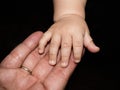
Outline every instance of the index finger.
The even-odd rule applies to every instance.
[[[3,67],[10,68],[15,68],[20,67],[22,63],[23,63],[25,59],[31,52],[33,50],[37,47],[40,37],[41,39],[42,33],[43,32],[38,31],[36,32],[35,32],[32,34],[20,44],[14,49],[13,48],[13,52],[12,50],[9,55],[1,62],[1,66]]]

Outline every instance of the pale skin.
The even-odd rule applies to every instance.
[[[84,47],[90,51],[91,52],[95,53],[99,51],[100,49],[99,47],[95,45],[91,36],[90,37],[90,32],[88,28],[87,24],[85,20],[85,8],[87,0],[53,0],[54,6],[54,23],[44,34],[42,38],[39,42],[39,53],[43,53],[45,48],[50,40],[49,55],[50,57],[49,64],[54,65],[57,63],[57,55],[60,50],[61,56],[61,65],[62,67],[66,67],[69,63],[69,60],[70,56],[72,50],[74,55],[75,61],[75,63],[79,63],[81,59],[82,55],[82,54]]]
[[[42,35],[42,32],[39,32],[39,31],[32,34],[20,44],[12,51],[11,51],[9,55],[5,57],[5,58],[0,64],[0,90],[64,90],[65,87],[67,83],[69,78],[74,70],[77,64],[76,64],[72,61],[74,61],[73,55],[71,53],[70,63],[67,68],[61,68],[60,63],[56,63],[58,64],[54,66],[49,65],[48,62],[49,59],[48,52],[45,52],[44,55],[39,55],[38,50],[38,43]],[[23,69],[20,68],[21,65],[23,65],[28,68],[32,71],[32,74],[29,73]],[[45,51],[47,51],[46,49]]]

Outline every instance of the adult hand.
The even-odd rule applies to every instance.
[[[66,68],[61,68],[60,63],[54,66],[49,65],[48,61],[49,59],[49,55],[48,57],[47,51],[43,56],[39,55],[38,51],[38,47],[39,39],[41,38],[42,34],[42,32],[38,32],[40,31],[36,32],[31,35],[26,39],[19,45],[3,60],[0,65],[0,90],[62,90],[64,89],[73,70],[75,69],[76,65],[73,61],[72,55],[71,54],[71,58],[69,66]],[[21,69],[21,66],[25,66],[23,67]]]

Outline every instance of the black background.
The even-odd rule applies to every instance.
[[[82,59],[82,60],[77,67],[69,80],[67,86],[66,85],[66,90],[120,90],[119,87],[119,82],[120,82],[119,78],[120,74],[119,75],[120,69],[119,71],[120,65],[119,60],[119,48],[120,50],[119,43],[119,14],[119,6],[116,0],[115,2],[108,0],[109,1],[103,0],[88,0],[86,7],[86,20],[88,24],[91,34],[92,37],[96,44],[101,48],[100,52],[93,54],[86,50],[86,52]],[[43,32],[47,30],[53,22],[53,5],[52,0],[35,0],[30,1],[24,0],[25,1],[19,0],[13,2],[11,1],[4,1],[0,2],[0,54],[0,60],[2,61],[7,54],[17,45],[21,42],[29,35],[33,32],[39,30],[43,31]]]

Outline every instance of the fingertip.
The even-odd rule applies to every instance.
[[[100,47],[96,46],[95,47],[95,52],[99,52],[100,51]]]
[[[41,43],[39,41],[38,51],[40,54],[43,53],[44,49],[44,47],[41,47]]]
[[[68,63],[66,62],[61,62],[61,67],[65,68],[66,67],[68,66]]]
[[[43,32],[41,31],[35,31],[37,32],[33,32],[41,35],[43,35]]]
[[[75,63],[79,63],[81,59],[82,54],[82,50],[81,52],[75,54],[75,51],[74,54],[74,61]]]
[[[74,61],[75,63],[79,63],[80,61],[80,59]]]
[[[42,41],[41,40],[39,41],[38,52],[41,53],[39,54],[44,53],[45,46],[44,46]]]
[[[43,51],[42,49],[39,49],[39,52],[40,54],[44,52]]]
[[[49,60],[49,64],[51,65],[55,65],[56,63],[56,61],[54,60]]]
[[[101,49],[96,45],[95,44],[92,40],[88,46],[88,48],[91,52],[95,53],[99,51]]]
[[[91,36],[89,35],[91,34],[86,33],[84,40],[84,44],[85,46],[90,52],[95,53],[100,51],[100,47],[97,46],[94,42]]]

